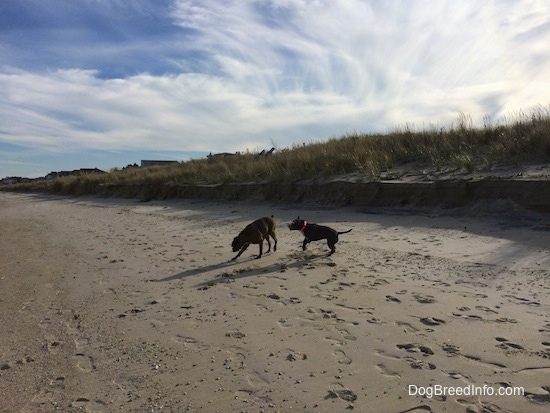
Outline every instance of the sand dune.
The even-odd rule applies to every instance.
[[[293,411],[316,412],[356,411],[363,412],[547,412],[550,407],[550,220],[545,216],[504,205],[490,213],[475,208],[446,211],[367,210],[237,202],[102,200],[98,198],[62,198],[1,193],[0,198],[1,260],[0,410],[7,412],[87,411],[92,412],[286,412]],[[246,224],[259,217],[274,214],[278,225],[279,249],[256,260],[257,246],[252,246],[234,263],[230,242]],[[341,237],[335,254],[329,257],[325,242],[312,242],[306,251],[301,251],[302,235],[285,227],[297,215],[339,230],[354,229]],[[518,387],[524,388],[524,395],[498,395]]]

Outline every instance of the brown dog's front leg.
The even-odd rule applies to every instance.
[[[243,246],[237,255],[233,258],[232,257],[232,261],[236,260],[248,247],[250,244],[248,243],[244,245]]]

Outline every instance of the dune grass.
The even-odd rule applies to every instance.
[[[399,165],[414,163],[430,166],[437,170],[444,167],[462,168],[469,171],[501,164],[520,164],[550,161],[550,109],[539,108],[528,115],[520,113],[510,122],[493,125],[488,122],[482,127],[472,127],[468,116],[462,114],[456,123],[448,127],[419,130],[407,125],[385,134],[369,134],[351,133],[341,137],[284,148],[267,157],[261,157],[254,153],[198,159],[170,165],[112,171],[106,174],[66,177],[48,181],[38,181],[14,186],[22,190],[34,190],[68,194],[93,194],[100,185],[154,185],[205,184],[259,182],[289,182],[327,178],[338,175],[359,174],[368,179],[377,179],[381,173]]]

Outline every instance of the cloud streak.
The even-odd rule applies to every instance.
[[[495,120],[516,111],[549,104],[550,38],[550,8],[545,1],[448,1],[278,0],[232,0],[216,2],[186,0],[128,3],[117,0],[87,0],[71,6],[61,17],[44,9],[43,2],[21,1],[30,15],[12,0],[0,12],[9,16],[14,23],[0,31],[6,41],[0,50],[6,58],[0,65],[0,143],[53,152],[97,150],[128,151],[228,151],[263,148],[273,140],[281,147],[313,139],[323,139],[351,131],[382,132],[402,124],[447,124],[463,111],[479,122],[485,114]],[[13,152],[0,149],[0,159],[9,159]]]

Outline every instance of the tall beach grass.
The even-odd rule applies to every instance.
[[[433,127],[421,130],[409,125],[398,127],[385,134],[350,133],[337,138],[300,144],[278,150],[267,158],[254,153],[248,153],[232,156],[218,156],[162,166],[116,170],[100,175],[75,176],[15,185],[22,189],[71,194],[93,193],[101,185],[207,184],[257,182],[287,182],[328,178],[338,175],[357,174],[376,181],[382,172],[403,164],[414,163],[440,169],[446,167],[462,168],[471,172],[478,169],[503,164],[545,163],[550,161],[550,109],[538,108],[529,114],[519,113],[511,120],[492,125],[486,118],[483,127],[474,127],[467,115],[461,114],[456,122],[446,127]]]

